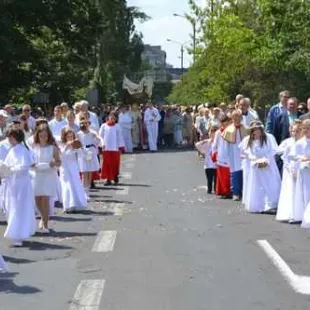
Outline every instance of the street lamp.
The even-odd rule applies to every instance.
[[[168,39],[167,38],[167,42],[178,44],[181,48],[181,70],[183,76],[184,66],[184,44],[174,40]]]
[[[196,26],[196,21],[194,19],[190,19],[190,20],[184,15],[179,14],[175,13],[174,12],[173,16],[178,17],[185,18],[183,19],[189,20],[193,27],[193,60],[194,64],[196,60],[196,29],[197,31]]]

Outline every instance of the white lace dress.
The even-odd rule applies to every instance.
[[[38,145],[34,145],[33,150],[36,166],[34,173],[33,185],[34,189],[35,196],[40,196],[57,197],[57,181],[58,177],[56,169],[49,166],[53,159],[54,146],[41,147]]]

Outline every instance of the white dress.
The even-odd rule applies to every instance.
[[[15,240],[21,240],[26,239],[33,235],[36,229],[35,208],[34,194],[31,182],[31,178],[29,172],[31,167],[34,163],[31,152],[22,144],[18,144],[11,148],[4,162],[12,171],[12,175],[6,178],[5,207],[8,212],[7,218],[8,224],[5,232],[4,237]]]
[[[130,111],[128,111],[124,113],[120,113],[118,118],[118,122],[121,128],[122,132],[123,139],[125,144],[125,152],[132,153],[133,151],[132,133],[133,119]]]
[[[295,158],[298,164],[298,168],[296,184],[295,203],[295,207],[298,211],[303,213],[302,226],[304,228],[310,228],[310,164],[303,163],[299,161],[303,157],[310,157],[310,139],[304,137],[295,144],[294,153]]]
[[[249,140],[249,136],[246,136],[239,145],[241,158],[241,165],[243,177],[243,183],[242,194],[243,192],[242,199],[242,203],[245,204],[246,202],[247,193],[248,185],[248,179],[250,167],[250,161],[248,157],[247,156],[246,151],[248,144]]]
[[[296,162],[293,155],[295,144],[296,142],[294,138],[288,138],[281,143],[279,147],[279,152],[284,154],[282,155],[283,165],[283,175],[280,195],[277,213],[276,220],[281,221],[301,221],[303,216],[303,211],[295,207],[296,180],[297,172]]]
[[[158,123],[161,119],[161,117],[159,111],[155,108],[147,108],[144,114],[144,121],[146,128],[148,136],[148,140],[149,146],[150,151],[157,151],[158,128]]]
[[[79,172],[78,157],[78,153],[83,152],[82,150],[77,150],[70,148],[66,146],[61,146],[61,155],[60,178],[62,197],[63,207],[64,211],[85,209],[87,205],[86,194],[80,178]]]
[[[35,144],[32,150],[34,155],[36,166],[34,170],[34,177],[33,182],[34,192],[35,196],[44,196],[53,197],[53,198],[57,196],[57,177],[58,179],[57,170],[54,168],[50,167],[50,164],[53,160],[54,146],[50,145],[45,147],[41,147]]]
[[[280,174],[274,158],[278,148],[275,138],[271,135],[267,135],[267,142],[262,147],[260,141],[253,141],[252,146],[247,148],[244,152],[250,162],[248,176],[246,180],[247,182],[246,195],[244,199],[245,207],[248,212],[259,213],[277,208],[280,193],[281,181]],[[265,158],[268,160],[268,166],[265,168],[259,168],[255,162],[256,161]]]
[[[6,139],[0,142],[0,161],[4,161],[11,147],[11,145],[8,140],[8,138],[6,138]],[[6,187],[6,178],[1,178],[0,193],[0,210],[3,210],[4,214],[6,212],[5,209],[4,199]]]
[[[79,152],[78,156],[78,160],[80,172],[95,172],[99,171],[100,167],[98,157],[98,146],[100,143],[100,139],[95,136],[93,132],[91,132],[85,133],[81,131],[77,133],[77,137],[81,143],[83,147],[83,152]]]

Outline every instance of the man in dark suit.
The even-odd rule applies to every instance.
[[[300,120],[303,120],[310,119],[310,98],[308,98],[307,103],[308,113],[304,114],[300,116]]]
[[[298,117],[297,116],[297,108],[298,102],[297,98],[289,98],[287,106],[287,110],[278,115],[275,120],[274,133],[274,135],[278,144],[279,144],[286,139],[290,137],[290,127],[295,121]]]
[[[287,104],[288,100],[290,97],[290,93],[287,91],[283,91],[279,94],[280,102],[277,104],[273,105],[269,111],[266,122],[266,132],[274,135],[275,137],[275,124],[277,116],[279,116],[279,115],[287,110]]]
[[[290,127],[295,121],[298,117],[297,116],[297,110],[298,102],[297,98],[289,98],[287,105],[287,110],[284,111],[275,118],[274,131],[274,136],[276,140],[280,146],[281,142],[290,137]],[[279,170],[282,176],[283,166],[283,162],[281,158],[282,154],[278,154],[277,156],[276,154],[276,160]]]

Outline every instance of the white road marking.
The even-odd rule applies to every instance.
[[[122,178],[126,180],[131,180],[132,178],[132,172],[122,172],[121,175]]]
[[[117,190],[116,191],[116,195],[122,195],[122,196],[130,194],[129,193],[129,188],[128,186],[123,186],[121,189]]]
[[[134,155],[126,157],[125,157],[122,162],[135,162],[136,160],[136,156]]]
[[[134,163],[125,163],[124,165],[126,169],[133,169],[134,167]]]
[[[117,231],[100,231],[98,235],[93,247],[92,252],[109,252],[113,251],[117,233]]]
[[[101,298],[103,291],[105,283],[105,280],[82,280],[76,290],[75,294],[70,306],[69,310],[98,310],[100,305]]]
[[[278,270],[295,292],[305,295],[310,295],[310,277],[306,276],[296,275],[282,258],[269,243],[268,241],[264,240],[258,240],[257,242],[267,255]]]
[[[108,206],[108,210],[112,210],[110,211],[113,212],[115,216],[122,216],[123,214],[124,206],[126,205],[123,203],[111,203],[109,207]]]

